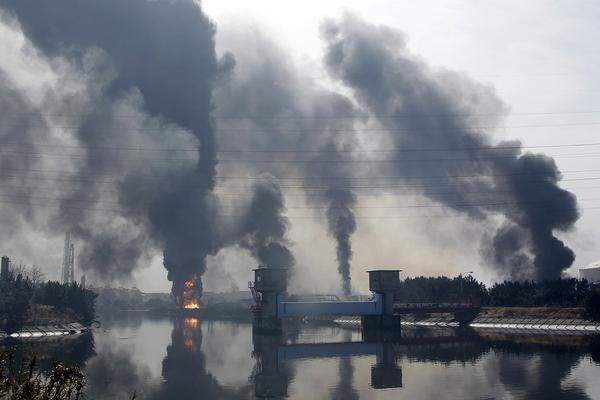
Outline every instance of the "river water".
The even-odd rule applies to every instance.
[[[88,377],[86,399],[128,399],[135,391],[138,399],[240,399],[265,398],[320,399],[600,399],[600,363],[598,339],[584,336],[507,335],[500,332],[479,332],[440,328],[430,329],[416,328],[404,329],[400,338],[364,337],[358,329],[301,326],[289,329],[284,336],[253,336],[251,324],[193,319],[151,318],[142,314],[115,318],[105,318],[93,334],[51,342],[30,341],[20,345],[18,352],[33,351],[41,355],[41,367],[48,368],[54,359],[80,364]]]

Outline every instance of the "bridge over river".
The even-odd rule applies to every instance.
[[[283,320],[291,318],[357,316],[361,317],[361,323],[364,329],[399,329],[401,316],[408,314],[452,313],[460,324],[466,324],[476,317],[479,308],[469,303],[404,303],[396,301],[397,294],[400,289],[400,270],[377,270],[369,271],[369,287],[373,295],[372,299],[363,301],[344,301],[337,299],[302,301],[293,300],[287,296],[287,270],[272,268],[259,268],[254,270],[255,274],[255,280],[249,284],[255,300],[255,304],[252,308],[254,315],[254,328],[261,332],[280,332]]]

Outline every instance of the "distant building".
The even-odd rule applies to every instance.
[[[579,270],[580,274],[580,277],[589,281],[590,282],[600,282],[600,266],[595,266],[597,267],[593,267],[583,268]]]
[[[9,274],[10,262],[10,261],[9,257],[5,256],[4,255],[1,259],[0,274],[0,278],[3,279],[7,279]]]
[[[81,277],[81,287],[85,289],[86,287],[86,277],[87,276],[83,275]]]

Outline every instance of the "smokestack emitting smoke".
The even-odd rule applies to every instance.
[[[422,193],[430,199],[473,218],[483,220],[489,215],[499,213],[505,216],[507,227],[499,230],[483,251],[500,268],[516,277],[529,276],[537,279],[556,278],[574,261],[574,253],[553,235],[554,230],[568,230],[579,217],[575,196],[557,186],[560,174],[552,158],[540,154],[522,153],[519,142],[504,142],[494,146],[480,125],[494,126],[504,112],[504,107],[491,88],[477,83],[458,73],[433,70],[408,51],[403,34],[388,28],[371,25],[353,16],[348,15],[338,21],[327,21],[322,30],[326,46],[325,62],[332,76],[352,89],[356,98],[390,134],[396,162],[391,164],[394,172],[413,184],[422,183]],[[509,193],[500,202],[494,194],[483,199],[467,195],[474,189]],[[423,149],[434,149],[418,161],[411,151],[418,153]],[[439,177],[433,183],[430,177]]]
[[[194,0],[153,1],[147,0],[58,0],[40,3],[32,0],[0,0],[0,7],[14,16],[56,77],[56,85],[41,94],[36,104],[0,74],[2,141],[18,142],[18,154],[2,149],[2,171],[34,179],[61,179],[57,185],[58,210],[41,218],[32,211],[36,199],[48,195],[35,186],[13,192],[23,200],[10,206],[34,226],[41,227],[40,220],[51,221],[47,231],[71,231],[83,244],[77,263],[107,281],[125,278],[154,251],[161,250],[175,296],[182,305],[186,288],[194,299],[200,297],[206,256],[237,242],[265,266],[291,267],[295,263],[286,235],[288,229],[283,190],[290,180],[324,188],[320,191],[305,190],[309,203],[325,211],[328,232],[335,239],[343,292],[350,293],[351,237],[356,229],[354,180],[389,175],[399,176],[431,200],[481,222],[496,214],[504,215],[504,225],[482,242],[482,254],[504,272],[515,277],[556,278],[574,260],[573,252],[554,236],[554,231],[571,229],[578,216],[575,196],[556,186],[561,177],[553,160],[542,154],[522,153],[519,142],[493,143],[481,126],[495,126],[507,111],[492,89],[454,72],[433,70],[408,51],[402,34],[389,28],[373,26],[351,15],[324,24],[325,64],[332,77],[352,90],[353,99],[319,86],[309,75],[290,64],[290,57],[263,36],[249,38],[246,32],[236,38],[240,56],[217,59],[214,40],[215,28]],[[225,222],[218,196],[213,191],[216,185],[217,131],[220,145],[241,155],[249,149],[281,149],[269,163],[221,163],[219,172],[236,174],[240,171],[261,175],[253,187],[246,213]],[[389,142],[368,139],[373,146],[388,143],[394,162],[363,163],[358,137],[362,127],[375,125],[389,134]],[[215,114],[238,116],[215,123],[211,117],[216,104]],[[106,200],[116,215],[106,216]]]

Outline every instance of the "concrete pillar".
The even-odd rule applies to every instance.
[[[400,316],[394,314],[394,300],[395,294],[400,288],[400,270],[374,270],[369,272],[369,287],[372,292],[381,295],[383,303],[383,315],[362,316],[362,323],[363,329],[371,330],[374,329],[400,329]]]
[[[282,334],[282,322],[277,313],[277,308],[278,298],[284,295],[287,290],[287,270],[275,268],[259,268],[254,270],[255,274],[254,285],[254,290],[261,296],[254,308],[253,313],[253,328],[254,332],[264,334]]]

